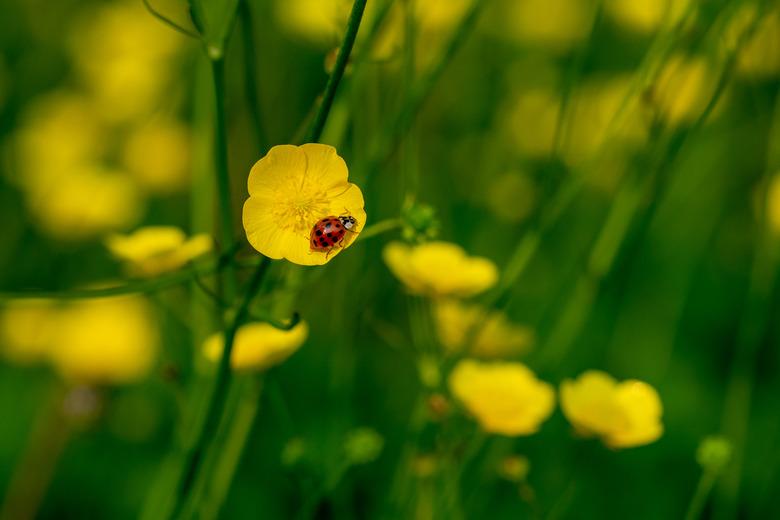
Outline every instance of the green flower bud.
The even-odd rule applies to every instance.
[[[715,435],[704,438],[697,449],[696,458],[697,462],[705,471],[720,472],[729,462],[731,458],[733,448],[731,442],[723,436]]]
[[[358,428],[348,433],[344,443],[344,448],[346,459],[352,464],[358,465],[372,462],[378,458],[383,448],[384,440],[376,431],[370,428]]]

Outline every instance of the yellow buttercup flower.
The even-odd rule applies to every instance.
[[[200,234],[188,239],[184,232],[179,228],[167,226],[151,226],[139,229],[128,235],[113,234],[106,239],[106,246],[115,257],[126,262],[131,273],[137,276],[155,276],[162,273],[176,270],[188,262],[211,251],[214,243],[209,235]]]
[[[461,247],[452,243],[437,241],[414,246],[409,246],[399,242],[391,242],[384,248],[383,257],[385,262],[396,277],[413,293],[433,297],[469,297],[482,292],[493,286],[498,281],[498,271],[494,263],[486,258],[476,257],[469,257]]]
[[[304,322],[300,322],[288,331],[278,329],[266,323],[251,323],[243,326],[237,331],[231,356],[231,364],[234,370],[263,371],[286,360],[304,343],[308,335],[308,325]],[[203,351],[206,358],[215,362],[220,359],[224,346],[224,337],[220,332],[209,337],[203,344]]]
[[[286,259],[298,265],[322,265],[350,246],[365,224],[366,218],[363,195],[359,187],[348,182],[348,170],[346,164],[333,147],[321,144],[312,143],[300,146],[286,145],[275,146],[251,168],[248,180],[249,199],[245,203],[243,209],[243,223],[249,243],[263,255],[273,259]],[[341,245],[328,252],[311,250],[310,237],[313,228],[323,217],[347,215],[354,217],[356,224],[347,232]]]
[[[458,363],[449,377],[449,386],[452,393],[464,406],[486,432],[510,436],[530,435],[536,432],[540,426],[553,412],[555,398],[552,386],[536,378],[532,371],[522,364],[505,362],[483,363],[472,360],[465,360]]]
[[[454,353],[462,353],[475,325],[477,331],[468,354],[478,357],[494,358],[515,356],[525,353],[530,349],[534,339],[533,331],[527,327],[510,322],[502,312],[489,311],[476,305],[468,305],[455,300],[444,300],[438,302],[434,310],[438,337],[447,351]]]
[[[561,404],[564,414],[580,434],[587,436],[600,436],[606,445],[615,448],[631,447],[652,443],[663,434],[663,426],[661,421],[662,403],[655,389],[646,383],[635,380],[627,380],[619,383],[606,373],[594,370],[583,373],[576,381],[567,380],[561,384]]]
[[[56,319],[58,309],[53,301],[38,299],[26,299],[9,302],[0,313],[0,355],[15,363],[25,365],[32,364],[46,360],[49,353],[49,349],[55,332],[53,324]]]
[[[55,368],[65,379],[84,384],[122,384],[137,381],[148,374],[155,361],[159,345],[159,334],[152,317],[152,313],[146,300],[138,296],[122,296],[75,302],[64,308],[56,322],[56,334],[50,352],[50,358]]]

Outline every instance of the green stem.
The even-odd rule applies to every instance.
[[[259,409],[262,386],[262,379],[249,375],[246,380],[236,382],[236,386],[226,405],[226,413],[221,430],[221,434],[210,451],[209,457],[211,461],[210,473],[214,476],[204,484],[205,488],[202,504],[199,509],[199,518],[206,520],[217,518],[226,497]]]
[[[360,26],[367,0],[355,0],[350,14],[345,35],[338,52],[333,71],[328,79],[319,109],[305,138],[305,142],[317,142],[320,138],[335,97],[336,92],[345,70]]]
[[[264,259],[253,274],[247,285],[246,291],[233,320],[225,334],[223,352],[217,370],[217,374],[211,394],[208,398],[205,415],[192,449],[187,455],[177,492],[177,497],[174,505],[172,517],[178,517],[184,502],[192,490],[198,470],[209,442],[213,437],[219,425],[221,414],[227,395],[231,373],[230,368],[231,356],[237,331],[247,318],[250,304],[261,283],[270,264],[270,260]]]
[[[366,227],[355,240],[365,240],[390,231],[401,228],[403,223],[400,219],[386,219]]]
[[[700,518],[708,497],[713,487],[717,477],[715,472],[705,470],[702,474],[685,516],[685,520],[696,520]]]
[[[219,271],[231,262],[224,256],[222,260],[197,264],[184,269],[163,275],[152,279],[133,282],[119,286],[96,289],[88,289],[61,291],[30,291],[0,292],[0,301],[31,298],[52,299],[62,300],[102,298],[137,293],[153,293],[171,287],[189,282],[198,276]]]
[[[222,245],[225,251],[233,250],[236,243],[233,230],[230,177],[229,178],[225,107],[224,61],[222,57],[211,59],[212,78],[214,87],[215,105],[214,155],[219,205],[219,213]],[[221,279],[221,294],[226,301],[233,302],[237,294],[237,283],[235,269],[232,265],[228,265]]]

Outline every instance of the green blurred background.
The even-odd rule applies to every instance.
[[[483,0],[473,26],[462,23],[471,1],[369,1],[366,19],[321,141],[336,146],[364,194],[369,223],[408,216],[424,204],[435,209],[438,237],[495,261],[505,278],[485,299],[534,331],[535,346],[522,360],[553,385],[593,367],[657,387],[664,404],[665,435],[652,445],[618,451],[575,437],[559,408],[537,435],[515,439],[491,437],[462,472],[462,516],[468,518],[683,518],[702,472],[694,454],[703,437],[723,432],[735,450],[703,512],[709,518],[772,518],[780,508],[778,382],[780,322],[775,284],[780,236],[780,134],[780,7],[777,2],[744,0]],[[169,225],[217,235],[211,157],[212,95],[206,59],[198,43],[169,29],[135,1],[6,0],[0,8],[0,279],[4,307],[12,306],[11,292],[70,290],[123,279],[125,273],[103,244],[106,235],[148,225]],[[387,505],[394,477],[408,441],[407,424],[421,386],[409,338],[409,298],[382,261],[382,247],[399,234],[394,231],[359,243],[323,268],[296,269],[276,262],[266,283],[310,324],[309,340],[290,360],[268,372],[256,419],[220,517],[227,518],[294,518],[309,499],[318,518],[427,518],[421,499],[437,479],[421,470],[403,511]],[[0,367],[0,496],[22,462],[45,468],[59,450],[37,517],[46,518],[135,518],[145,509],[192,397],[208,378],[192,349],[217,327],[213,304],[191,283],[147,294],[163,342],[152,372],[140,382],[99,389],[100,409],[83,422],[46,415],[58,396],[80,397],[49,365],[21,363],[11,355]],[[235,223],[239,222],[249,168],[273,145],[295,142],[327,80],[328,57],[339,44],[350,3],[337,0],[247,0],[250,19],[238,19],[226,51],[228,143]],[[327,485],[342,463],[344,439],[357,428],[372,428],[384,441],[377,459],[354,467]],[[497,461],[510,452],[528,457],[530,472],[521,486],[500,476]],[[185,0],[152,2],[170,18],[192,29]],[[444,427],[432,421],[420,433],[419,452],[433,454]],[[29,455],[36,432],[55,430],[38,455]],[[256,254],[242,237],[238,258],[251,261]],[[247,70],[256,70],[256,91],[247,93]]]

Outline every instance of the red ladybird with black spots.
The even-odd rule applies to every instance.
[[[312,229],[310,236],[310,247],[312,251],[323,252],[329,254],[335,249],[343,246],[343,242],[348,232],[355,233],[354,229],[357,224],[357,220],[351,216],[347,215],[345,216],[328,216],[321,219],[316,223]]]

